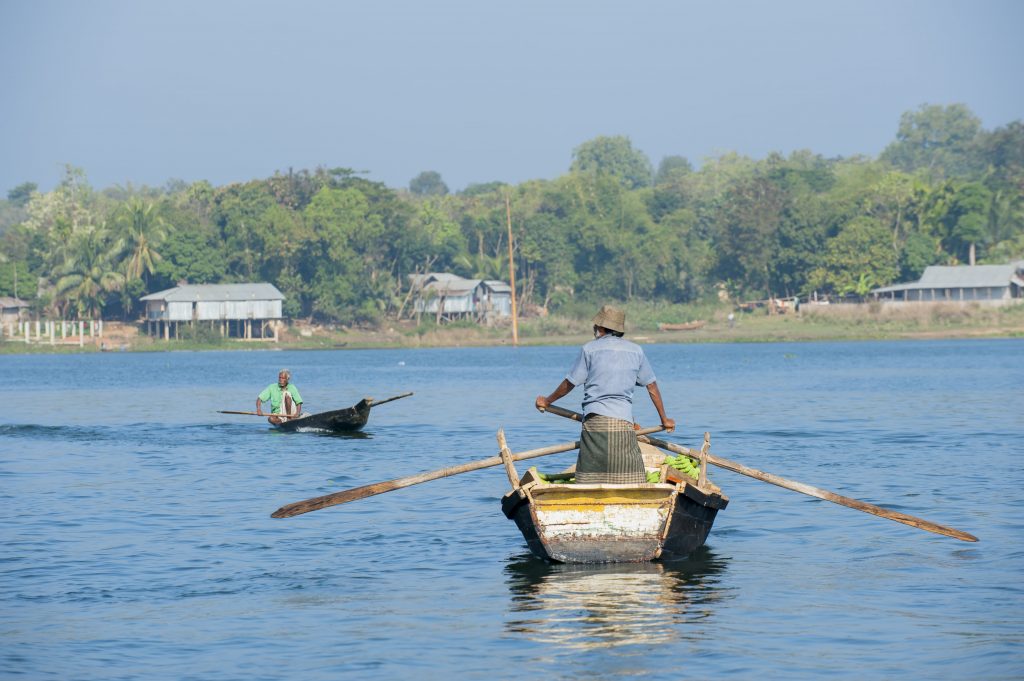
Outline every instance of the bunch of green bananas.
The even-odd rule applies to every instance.
[[[566,479],[560,479],[556,481],[553,481],[548,478],[548,475],[537,471],[536,475],[539,481],[544,484],[551,484],[555,483],[562,484],[570,484],[575,483],[576,480],[574,476]]]
[[[673,457],[666,457],[663,463],[667,464],[687,475],[695,480],[699,478],[699,462],[683,454]]]

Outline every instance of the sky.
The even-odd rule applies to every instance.
[[[878,154],[894,140],[901,115],[925,104],[965,103],[989,130],[1024,118],[1024,3],[1016,0],[799,0],[747,1],[465,0],[288,0],[0,0],[0,196],[27,180],[48,191],[60,181],[67,163],[83,169],[94,188],[204,180],[220,185],[321,166],[351,168],[393,188],[405,187],[422,171],[437,171],[454,192],[474,183],[553,179],[568,171],[575,147],[600,135],[625,135],[657,165],[665,155],[685,156],[694,163],[732,151],[754,158],[806,149],[827,157]]]

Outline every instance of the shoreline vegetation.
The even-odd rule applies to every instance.
[[[761,340],[865,337],[951,331],[957,312],[900,323],[877,314],[831,324],[801,314],[796,321],[757,320],[727,328],[720,323],[730,310],[775,301],[828,301],[845,307],[891,285],[918,281],[930,266],[1007,265],[1024,259],[1024,120],[988,131],[965,104],[924,105],[902,116],[895,140],[878,156],[826,157],[807,149],[755,159],[726,151],[695,166],[685,156],[664,156],[657,166],[625,136],[598,136],[580,143],[562,174],[512,184],[496,180],[451,192],[437,171],[424,170],[405,187],[390,187],[350,168],[319,166],[216,187],[207,181],[172,181],[161,187],[91,187],[84,169],[68,166],[58,187],[43,193],[30,181],[11,189],[0,203],[0,297],[33,319],[137,320],[168,291],[182,285],[270,285],[282,298],[271,314],[232,313],[232,319],[317,320],[317,328],[291,323],[283,347],[379,347],[499,343],[511,330],[435,326],[415,316],[441,294],[450,315],[504,316],[505,289],[515,292],[524,343],[561,342],[586,336],[593,303],[626,300],[634,334],[661,340]],[[479,281],[489,309],[479,309],[465,296],[422,286],[432,274]],[[658,323],[682,325],[705,321],[694,333],[655,332]],[[196,329],[187,336],[198,345],[219,344],[219,335]]]
[[[627,338],[642,344],[675,343],[753,343],[963,338],[1024,338],[1024,303],[991,308],[973,303],[943,303],[897,306],[869,303],[818,306],[804,304],[799,312],[768,315],[763,310],[735,314],[731,325],[728,318],[731,308],[717,307],[698,311],[688,307],[651,304],[627,304]],[[466,323],[443,324],[404,322],[385,323],[376,328],[351,328],[338,325],[316,325],[294,320],[279,333],[279,342],[224,339],[210,327],[183,330],[182,338],[167,341],[140,334],[141,324],[105,322],[103,337],[86,337],[81,344],[50,344],[46,338],[26,344],[23,340],[5,338],[0,345],[0,354],[191,351],[216,350],[310,350],[491,347],[513,346],[511,324],[487,327]],[[549,316],[520,319],[517,325],[520,346],[559,345],[578,345],[590,339],[590,317]],[[683,324],[696,321],[699,328],[684,330],[659,330],[659,324]]]

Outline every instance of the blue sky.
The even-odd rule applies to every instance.
[[[350,167],[397,188],[424,170],[436,170],[454,191],[479,182],[554,178],[568,170],[575,146],[598,135],[625,135],[656,164],[665,155],[683,155],[695,161],[731,150],[760,159],[769,153],[808,149],[826,156],[876,155],[894,138],[901,113],[925,104],[966,103],[988,130],[1024,118],[1024,3],[1013,0],[862,0],[674,2],[411,0],[262,2],[234,0],[0,0],[0,193],[29,180],[48,190],[58,182],[66,162],[83,168],[94,186],[164,184],[169,178],[222,184],[259,178],[290,168]]]

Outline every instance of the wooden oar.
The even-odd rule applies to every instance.
[[[968,533],[899,512],[887,509],[762,471],[707,453],[708,463],[749,477],[794,491],[931,532],[970,542],[977,542],[978,538]],[[694,458],[700,458],[700,452],[655,438],[648,437],[640,439],[663,449],[679,454],[684,454]],[[580,414],[553,405],[546,408],[549,412],[578,421],[582,418]]]
[[[378,401],[375,401],[371,398],[367,398],[368,406],[372,407],[379,406],[383,404],[410,396],[415,393],[409,392]],[[257,412],[249,411],[217,410],[217,413],[241,415],[272,416],[286,416],[281,414],[263,413],[261,414]],[[287,418],[295,418],[299,415],[292,415]]]
[[[408,392],[403,394],[398,395],[382,400],[378,401],[374,401],[372,398],[368,400],[368,406],[373,407],[379,406],[388,402],[404,398],[410,396],[414,394],[413,392]]]
[[[504,465],[500,454],[488,458],[407,477],[372,484],[293,503],[283,506],[272,514],[272,518],[286,518],[384,493],[429,481],[490,467]],[[512,461],[519,461],[577,449],[581,445],[578,441],[511,454]],[[659,432],[664,429],[659,426],[640,430],[639,435]]]

